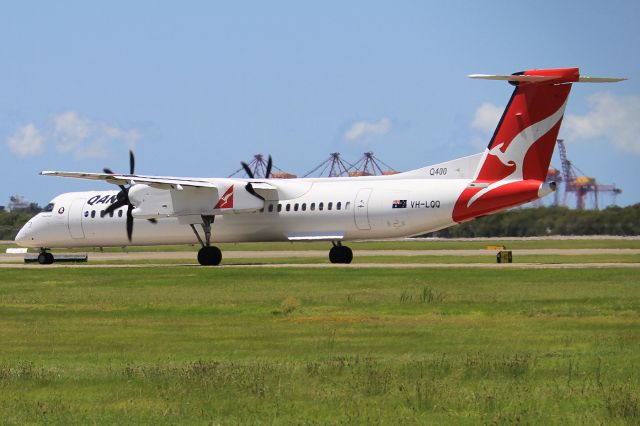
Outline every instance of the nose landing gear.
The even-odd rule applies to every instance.
[[[329,259],[331,263],[338,264],[348,264],[352,262],[353,256],[352,250],[346,246],[342,246],[340,242],[332,242],[333,246],[329,252]]]
[[[211,226],[216,216],[202,216],[202,226],[205,236],[204,242],[196,229],[194,224],[190,225],[202,247],[198,252],[197,258],[200,265],[205,266],[215,266],[220,264],[222,259],[222,254],[219,248],[210,245],[211,233]]]
[[[42,265],[46,265],[53,264],[54,262],[54,257],[52,253],[47,252],[45,248],[42,248],[39,254],[37,259],[38,263]]]

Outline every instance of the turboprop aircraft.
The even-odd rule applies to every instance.
[[[338,178],[269,179],[272,162],[269,158],[266,178],[254,178],[246,166],[250,178],[194,178],[140,175],[135,174],[133,153],[130,153],[130,174],[119,174],[105,168],[103,173],[44,171],[40,175],[98,180],[119,186],[119,191],[70,192],[57,196],[19,231],[15,239],[20,246],[40,248],[38,262],[50,265],[55,259],[48,249],[55,248],[180,244],[201,244],[197,257],[200,265],[219,265],[222,253],[212,242],[325,241],[333,243],[328,256],[332,263],[351,263],[352,250],[342,243],[348,241],[411,236],[427,233],[533,201],[554,191],[557,183],[545,181],[572,83],[581,82],[617,82],[625,79],[582,77],[577,68],[526,70],[510,75],[470,75],[471,79],[508,80],[515,88],[486,150],[477,154],[393,175]]]

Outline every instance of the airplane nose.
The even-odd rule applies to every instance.
[[[22,245],[22,243],[26,243],[30,239],[29,230],[31,227],[32,223],[33,222],[29,221],[20,229],[16,236],[14,240],[18,245]]]

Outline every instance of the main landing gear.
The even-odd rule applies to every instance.
[[[196,229],[194,224],[190,225],[202,247],[198,252],[197,258],[200,265],[207,266],[214,266],[219,265],[222,259],[222,254],[219,248],[210,245],[211,233],[211,226],[214,222],[215,216],[202,216],[202,226],[205,237],[204,242]]]
[[[38,263],[42,265],[46,265],[53,264],[54,262],[54,257],[52,253],[47,252],[45,248],[41,248],[40,252],[37,259]]]
[[[340,242],[332,242],[333,246],[329,252],[329,259],[331,263],[346,264],[352,263],[353,255],[352,250],[346,246],[342,246]]]

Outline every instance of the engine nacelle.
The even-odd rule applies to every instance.
[[[129,198],[135,209],[131,212],[135,218],[151,218],[214,215],[219,215],[255,211],[264,207],[264,201],[246,190],[246,182],[229,180],[229,182],[222,182],[218,188],[189,187],[185,186],[178,189],[160,188],[144,184],[134,184],[129,191]]]

